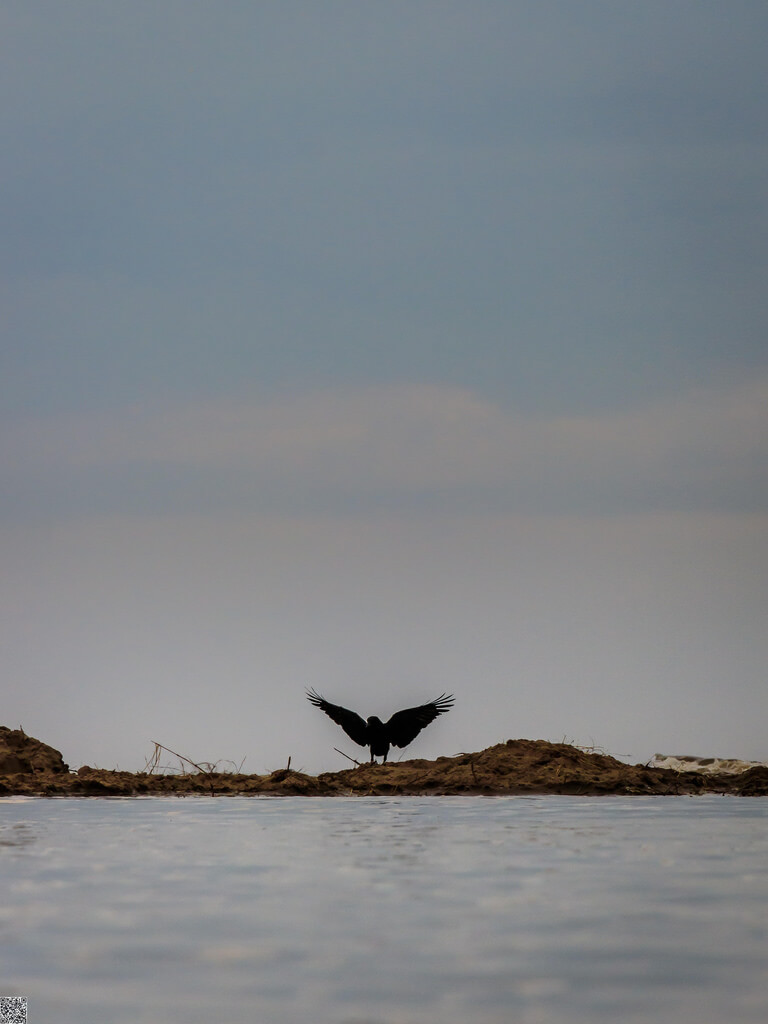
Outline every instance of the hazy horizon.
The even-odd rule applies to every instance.
[[[405,750],[405,758],[452,754],[519,737],[568,740],[642,762],[659,753],[768,760],[768,629],[768,306],[766,302],[768,158],[768,9],[748,2],[549,3],[232,4],[43,2],[4,5],[3,130],[2,360],[0,536],[4,708],[0,721],[58,747],[70,764],[141,769],[157,741],[198,761],[230,760],[255,773],[291,765],[312,772],[345,766],[333,747],[365,755],[303,697],[308,686],[362,714],[382,717],[450,690],[457,703]]]

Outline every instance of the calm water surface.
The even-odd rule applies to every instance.
[[[0,800],[0,994],[28,996],[30,1024],[381,1024],[566,1024],[664,1021],[676,1024],[763,1024],[768,1018],[768,801],[732,798],[547,798],[245,798]]]

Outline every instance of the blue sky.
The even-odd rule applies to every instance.
[[[756,2],[342,3],[73,3],[4,3],[0,70],[2,151],[0,530],[7,720],[61,747],[70,761],[139,767],[151,737],[202,760],[231,757],[258,772],[291,755],[309,770],[336,766],[333,728],[301,701],[307,684],[369,715],[454,689],[458,704],[412,750],[423,755],[478,748],[513,735],[576,739],[644,760],[657,750],[766,758],[765,612],[768,595],[768,212],[768,10]]]

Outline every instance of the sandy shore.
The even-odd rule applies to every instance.
[[[673,795],[719,793],[745,796],[768,796],[768,767],[759,765],[739,773],[721,773],[686,771],[640,765],[629,765],[605,754],[541,740],[516,739],[476,752],[428,760],[410,760],[389,764],[364,764],[347,770],[311,776],[284,767],[266,775],[194,772],[189,774],[135,773],[82,767],[71,773],[58,751],[18,731],[0,727],[0,796],[21,794],[43,796],[236,795],[301,795],[305,796],[382,795],[479,795],[529,794],[616,795],[644,794]]]

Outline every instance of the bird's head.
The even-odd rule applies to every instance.
[[[377,725],[381,725],[383,724],[380,719],[376,716],[369,716],[367,719],[367,724],[376,726]]]

